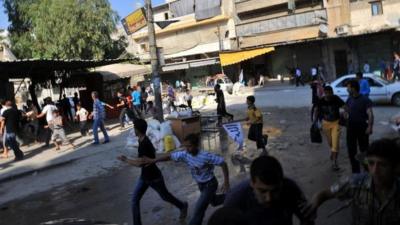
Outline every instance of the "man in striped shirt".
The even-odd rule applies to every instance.
[[[98,127],[101,130],[104,136],[104,144],[109,142],[109,137],[105,128],[104,124],[105,114],[105,110],[103,104],[99,99],[98,96],[98,92],[94,91],[90,94],[93,100],[93,111],[90,115],[89,118],[93,118],[93,130],[94,140],[93,144],[99,144],[98,131]]]
[[[306,214],[315,216],[318,208],[326,201],[335,198],[346,202],[345,206],[351,206],[352,212],[352,225],[389,225],[400,224],[400,180],[398,177],[398,171],[400,159],[400,150],[396,140],[390,139],[380,139],[372,143],[369,147],[366,154],[366,162],[368,165],[368,172],[354,174],[350,177],[344,179],[333,185],[329,188],[318,193],[313,197],[312,203],[306,211]]]
[[[145,160],[146,164],[153,164],[159,162],[172,160],[178,162],[185,162],[190,169],[193,178],[197,183],[201,193],[195,207],[194,213],[188,225],[201,225],[206,210],[209,204],[216,206],[222,204],[225,198],[225,194],[216,194],[218,187],[218,182],[214,174],[214,166],[219,166],[222,168],[224,177],[224,184],[221,191],[224,193],[229,190],[230,186],[229,179],[229,173],[227,165],[223,157],[203,150],[199,150],[200,139],[199,135],[191,134],[185,138],[184,143],[186,150],[182,151],[178,151],[158,158],[152,159],[146,158]]]

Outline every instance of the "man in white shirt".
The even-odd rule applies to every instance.
[[[299,83],[301,83],[303,87],[304,85],[304,83],[302,79],[302,73],[300,69],[301,68],[296,68],[295,71],[296,87],[300,86],[299,85]]]
[[[369,73],[370,71],[370,64],[369,66],[368,61],[365,61],[365,63],[363,67],[364,73]]]
[[[46,119],[47,123],[48,123],[54,119],[53,113],[55,110],[59,110],[57,108],[52,101],[53,100],[49,97],[44,100],[46,104],[42,111],[37,117],[37,118],[41,118],[45,116],[46,116]],[[46,138],[46,143],[45,147],[49,147],[50,139],[51,139],[52,131],[50,128],[48,128]]]
[[[317,67],[312,67],[311,69],[311,73],[312,79],[313,81],[317,79],[317,75],[318,75],[317,71]]]

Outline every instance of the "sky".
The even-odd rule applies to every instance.
[[[109,0],[110,3],[113,10],[115,10],[119,15],[121,19],[128,15],[139,6],[139,7],[143,5],[144,5],[144,0]],[[2,4],[0,4],[0,29],[5,29],[7,28],[9,23],[7,15],[4,13],[4,9]],[[153,7],[154,6],[161,4],[165,2],[165,0],[152,0]]]

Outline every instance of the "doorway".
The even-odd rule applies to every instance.
[[[340,77],[347,74],[348,65],[347,64],[347,54],[346,50],[339,50],[334,52],[335,62],[336,74],[336,78]]]

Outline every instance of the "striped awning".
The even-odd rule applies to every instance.
[[[220,56],[221,67],[222,66],[226,66],[238,63],[255,57],[261,55],[271,52],[275,50],[274,47],[268,47],[266,48],[261,48],[257,49],[245,50],[230,52],[220,52],[219,56]]]

